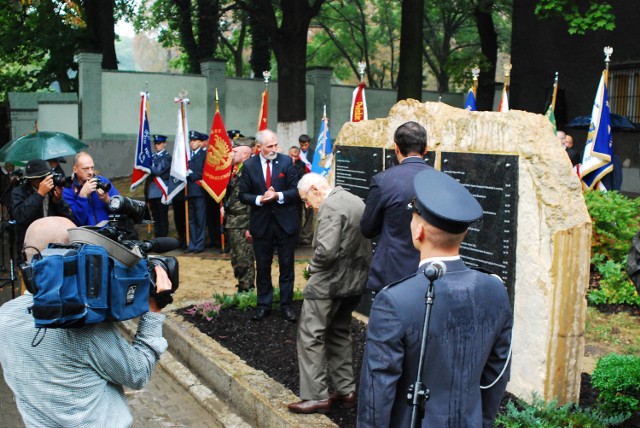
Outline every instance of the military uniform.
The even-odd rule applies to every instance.
[[[238,183],[242,172],[242,164],[238,168],[234,164],[234,169],[229,183],[227,187],[226,195],[224,199],[225,219],[225,227],[226,235],[229,240],[231,262],[235,277],[238,281],[237,287],[239,291],[247,291],[255,287],[255,259],[252,245],[247,239],[245,234],[249,227],[249,213],[250,207],[240,202],[239,197],[239,187]]]
[[[154,233],[155,237],[164,237],[168,236],[169,227],[168,222],[168,205],[161,203],[162,197],[166,195],[167,191],[167,185],[169,181],[172,156],[165,148],[153,155],[150,180],[147,180],[148,187],[147,195],[149,202],[154,223]],[[167,137],[162,135],[154,135],[154,144],[161,144],[166,142]]]

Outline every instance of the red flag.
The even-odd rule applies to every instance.
[[[211,195],[216,202],[221,202],[226,192],[226,188],[230,178],[232,162],[231,151],[231,143],[225,128],[222,118],[218,109],[216,109],[209,140],[205,162],[203,170],[201,184],[206,191]]]
[[[365,86],[364,82],[360,82],[358,86],[354,90],[352,98],[352,103],[351,107],[350,118],[351,122],[358,122],[364,120],[368,120],[368,115],[364,90]]]
[[[258,121],[258,132],[264,130],[268,128],[267,124],[268,118],[268,89],[265,89],[262,94],[262,99],[260,111]]]
[[[509,110],[508,89],[508,85],[509,84],[505,83],[498,108],[498,112],[508,112]]]

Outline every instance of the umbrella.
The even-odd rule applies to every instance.
[[[74,154],[89,146],[74,137],[64,133],[56,132],[37,131],[16,139],[5,145],[0,151],[0,161],[8,162],[25,161],[36,159],[46,160]]]
[[[626,117],[621,115],[615,114],[610,114],[611,128],[614,130],[630,130],[635,129],[635,125]],[[567,123],[566,128],[583,128],[588,129],[590,125],[591,121],[591,116],[580,116],[573,119]]]

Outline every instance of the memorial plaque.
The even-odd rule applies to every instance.
[[[505,283],[512,303],[514,294],[516,259],[518,186],[518,156],[489,154],[442,152],[441,170],[456,179],[468,189],[480,203],[484,212],[482,220],[471,226],[460,250],[461,257],[467,265],[483,268],[499,275]]]
[[[385,149],[385,170],[397,165],[398,165],[396,154],[394,149]],[[434,167],[436,154],[432,151],[430,152],[428,151],[423,158],[428,165]]]
[[[368,192],[371,179],[375,174],[382,170],[383,161],[382,156],[383,151],[379,148],[351,146],[337,146],[336,151],[335,185],[339,185],[348,191],[358,196],[365,202]]]

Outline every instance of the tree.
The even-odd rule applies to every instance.
[[[237,6],[244,10],[262,26],[267,31],[277,63],[278,85],[278,103],[277,107],[279,127],[283,124],[283,132],[289,134],[288,128],[296,128],[290,134],[298,133],[298,128],[306,129],[306,60],[307,36],[311,19],[316,16],[325,0],[276,0],[272,1],[264,0],[254,2],[246,0],[236,0]]]
[[[253,75],[257,78],[261,78],[263,72],[271,70],[271,57],[272,53],[271,48],[271,43],[268,32],[258,20],[254,16],[249,16],[249,22],[251,37],[251,45],[250,64]],[[260,0],[251,0],[252,4],[255,8],[255,3]]]
[[[495,90],[495,78],[498,50],[498,36],[494,22],[493,17],[494,0],[475,0],[472,5],[472,9],[480,41],[481,52],[486,60],[485,65],[481,69],[478,81],[478,87],[476,97],[476,101],[478,110],[492,110]]]
[[[591,0],[588,4],[574,0],[540,0],[535,9],[535,13],[541,18],[562,17],[569,24],[568,33],[583,35],[588,31],[604,30],[613,31],[615,28],[615,18],[612,5],[607,1],[599,1]]]
[[[242,77],[244,74],[244,60],[243,56],[248,27],[248,19],[247,14],[241,11],[229,12],[231,14],[230,19],[224,19],[221,21],[220,28],[222,32],[220,39],[220,49],[224,57],[230,56],[233,60],[233,72],[235,77]],[[228,53],[228,55],[223,54]]]
[[[413,98],[420,101],[422,94],[423,71],[422,68],[422,53],[423,40],[422,36],[424,23],[422,13],[415,12],[424,10],[424,0],[402,0],[401,30],[397,101],[409,98]]]

